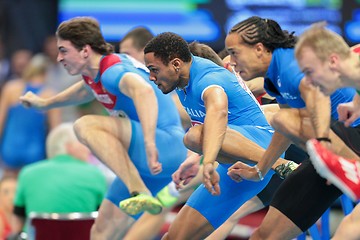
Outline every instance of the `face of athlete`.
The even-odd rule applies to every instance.
[[[58,54],[57,61],[61,63],[70,75],[74,75],[81,74],[84,70],[87,64],[88,55],[88,51],[85,47],[81,50],[80,51],[74,47],[72,43],[68,40],[63,40],[59,38],[58,37],[57,44],[59,52]]]
[[[134,39],[127,38],[120,43],[119,48],[119,52],[122,53],[126,54],[130,56],[143,63],[144,63],[144,54],[142,50],[139,51],[138,49],[134,47],[133,40]]]
[[[150,71],[150,75],[149,79],[154,82],[163,93],[166,94],[174,90],[179,84],[180,83],[179,74],[174,66],[172,62],[175,60],[170,61],[168,65],[163,64],[163,63],[160,58],[155,57],[153,52],[152,52],[145,54],[145,64]]]
[[[328,60],[324,62],[321,61],[310,48],[306,47],[302,47],[300,56],[297,60],[300,68],[305,75],[306,80],[310,83],[316,86],[319,86],[320,90],[326,95],[330,95],[337,89],[341,86],[341,82],[338,73],[330,67],[330,63]]]
[[[257,77],[264,77],[270,62],[261,58],[264,56],[264,48],[258,44],[252,46],[244,43],[238,33],[232,33],[227,35],[225,42],[226,48],[230,56],[230,64],[234,66],[235,71],[239,73],[243,80],[247,81]],[[268,51],[267,55],[271,54]]]

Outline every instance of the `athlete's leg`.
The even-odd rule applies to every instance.
[[[115,205],[111,201],[104,199],[102,203],[98,212],[98,216],[95,221],[91,229],[91,239],[94,240],[104,240],[102,239],[113,240],[122,239],[127,230],[135,220],[123,212]]]
[[[164,223],[165,223],[167,214],[171,211],[173,207],[166,207],[168,208],[163,208],[163,210],[160,214],[156,215],[152,215],[146,212],[134,223],[128,231],[126,235],[123,239],[126,240],[135,240],[133,239],[149,240],[153,239],[158,235],[162,228]],[[189,190],[188,191],[182,192],[174,206],[185,202],[193,191]]]
[[[163,239],[179,240],[194,239],[202,239],[206,236],[210,234],[214,229],[211,224],[207,220],[207,219],[196,210],[186,205],[185,204],[179,212],[174,221],[170,226],[168,233],[164,235]]]
[[[283,181],[276,193],[270,205],[271,206],[263,221],[259,227],[254,233],[251,239],[277,239],[281,240],[292,239],[312,226],[342,193],[332,185],[328,185],[325,180],[318,175],[309,160],[305,160],[296,170]]]
[[[258,240],[262,239],[265,240],[269,239],[278,240],[292,239],[299,235],[302,231],[288,218],[278,210],[275,208],[270,206],[268,211],[261,224],[259,228],[255,230],[255,231],[250,238],[250,240]]]
[[[226,239],[226,237],[230,235],[231,232],[239,221],[242,218],[248,215],[265,207],[260,199],[256,196],[255,196],[242,205],[235,213],[231,215],[229,219],[225,222],[218,228],[207,237],[206,240],[213,240]]]
[[[360,204],[357,204],[357,205],[350,214],[345,217],[340,224],[337,229],[332,239],[333,240],[341,240],[345,239],[350,240],[356,240],[360,239],[360,227],[359,229],[360,223]]]
[[[131,124],[129,118],[118,118],[105,116],[91,115],[87,115],[77,120],[74,125],[75,131],[80,141],[81,142],[90,148],[90,150],[120,178],[123,180],[130,193],[135,192],[143,192],[148,193],[148,190],[141,178],[138,171],[129,157],[128,152],[130,144],[132,132]]]

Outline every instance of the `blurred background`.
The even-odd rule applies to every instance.
[[[223,0],[180,0],[174,1],[166,0],[52,0],[0,0],[0,34],[5,47],[5,56],[10,57],[12,53],[18,49],[28,49],[35,53],[42,50],[44,39],[55,32],[57,26],[60,21],[76,16],[93,16],[101,22],[103,32],[108,42],[117,43],[125,33],[136,26],[146,26],[155,34],[166,31],[176,32],[189,41],[196,40],[206,43],[218,51],[222,50],[225,34],[229,28],[237,22],[253,15],[275,19],[285,30],[294,31],[297,36],[313,22],[322,21],[327,21],[330,28],[343,35],[349,43],[358,43],[360,39],[360,0]]]

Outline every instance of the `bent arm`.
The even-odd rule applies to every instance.
[[[220,150],[223,143],[226,131],[228,120],[228,100],[224,90],[219,87],[214,86],[206,90],[203,95],[203,99],[205,104],[206,112],[203,129],[203,144],[202,148],[204,157],[204,166],[208,163],[214,163]]]
[[[319,88],[307,82],[305,78],[303,78],[300,83],[299,88],[302,98],[305,102],[307,111],[308,111],[315,133],[317,138],[329,138],[331,112],[330,97],[325,95],[321,92]]]
[[[145,144],[155,144],[155,132],[157,124],[158,112],[158,105],[156,96],[154,91],[150,84],[145,81],[140,75],[133,73],[126,73],[122,78],[119,84],[120,91],[133,100],[143,131]]]

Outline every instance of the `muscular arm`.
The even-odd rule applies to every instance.
[[[315,133],[317,138],[323,138],[321,137],[327,138],[329,137],[330,127],[331,108],[330,101],[330,97],[326,96],[320,91],[319,87],[314,86],[308,83],[304,77],[300,82],[299,88],[302,98],[305,102],[307,111],[308,111]]]
[[[132,99],[136,108],[139,119],[143,129],[145,141],[146,144],[155,144],[155,131],[157,122],[158,110],[158,105],[156,96],[152,88],[142,77],[137,74],[133,73],[126,73],[122,78],[119,84],[120,91]]]
[[[154,91],[150,84],[145,81],[140,75],[133,73],[126,73],[122,78],[119,84],[120,91],[132,99],[134,103],[137,112],[143,131],[147,157],[147,162],[150,170],[152,174],[159,174],[162,170],[162,165],[158,161],[158,154],[155,139],[155,133],[157,124],[158,114],[158,105],[156,96]]]
[[[263,156],[257,165],[260,170],[264,176],[268,172],[274,164],[286,150],[287,150],[291,143],[291,141],[286,137],[277,131],[275,131],[273,135],[270,143]],[[289,106],[285,104],[279,104],[280,109],[289,108]]]
[[[203,145],[204,165],[208,163],[214,163],[216,159],[222,145],[224,139],[227,126],[228,104],[228,100],[224,90],[218,87],[211,87],[205,91],[203,95],[203,99],[205,104],[206,112],[206,116],[204,121],[203,132]]]

